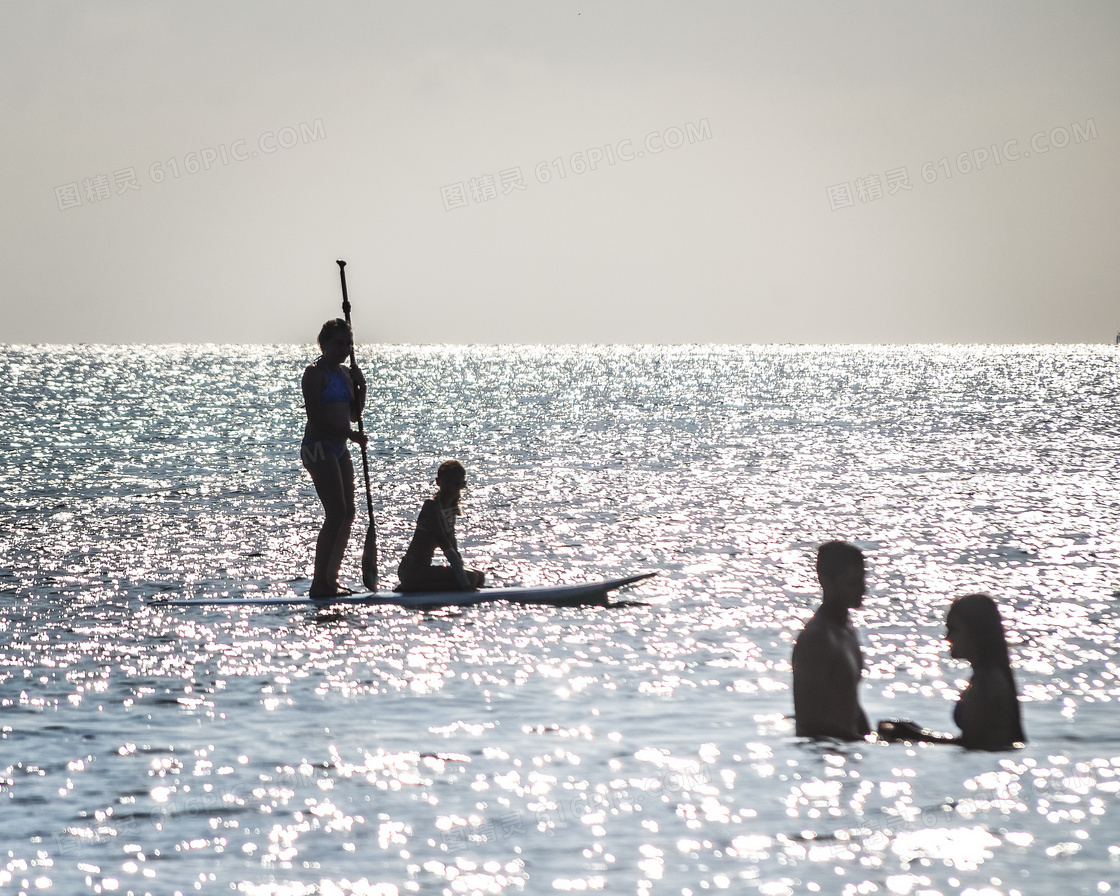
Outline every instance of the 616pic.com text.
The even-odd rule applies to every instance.
[[[254,143],[241,139],[153,162],[146,169],[149,182],[155,184],[214,169],[220,161],[223,166],[248,160],[325,139],[325,131],[322,119],[316,119],[310,123],[302,122],[296,127],[289,126],[262,133]],[[102,173],[55,187],[55,196],[59,211],[97,203],[141,189],[140,177],[135,166],[114,169],[110,175]]]
[[[1027,140],[1029,148],[1020,145],[1018,140],[1014,138],[961,152],[923,163],[920,169],[921,180],[928,184],[993,168],[1005,162],[1014,162],[1098,139],[1095,120],[1091,118],[1082,123],[1076,122],[1068,127],[1060,126],[1047,131],[1038,131]],[[831,211],[867,203],[914,188],[907,168],[903,166],[886,170],[882,179],[878,174],[871,174],[827,187],[826,191]]]
[[[629,138],[541,161],[532,167],[534,179],[541,184],[564,179],[571,175],[580,175],[613,166],[618,162],[630,162],[648,155],[657,155],[668,150],[711,140],[712,135],[708,118],[702,118],[698,123],[688,122],[683,127],[673,126],[646,134],[638,146]],[[527,189],[526,177],[519,165],[497,171],[497,178],[491,173],[479,175],[470,179],[441,187],[441,195],[445,212],[468,207]]]

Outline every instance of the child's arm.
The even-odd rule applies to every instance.
[[[433,535],[438,546],[444,554],[462,590],[472,590],[469,580],[465,572],[463,560],[455,542],[453,535],[446,530],[442,512],[436,500],[432,499],[425,502],[421,512],[421,520]]]

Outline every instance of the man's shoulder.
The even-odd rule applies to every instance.
[[[849,651],[854,640],[858,647],[858,638],[850,621],[840,621],[818,611],[807,623],[795,641],[795,657],[799,650],[804,655],[813,655],[832,654]]]
[[[798,642],[828,639],[834,637],[836,633],[843,630],[844,626],[834,621],[818,610],[806,623],[801,633],[798,637]]]

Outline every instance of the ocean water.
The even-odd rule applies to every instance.
[[[362,347],[359,358],[373,386],[366,418],[384,578],[389,581],[440,459],[462,458],[471,481],[459,532],[465,555],[498,582],[561,583],[647,571],[659,573],[604,608],[484,606],[425,612],[396,608],[218,610],[161,606],[161,598],[305,591],[320,509],[297,456],[303,416],[297,381],[312,349],[288,346],[2,347],[0,352],[0,893],[501,894],[583,892],[646,894],[1068,894],[1120,892],[1120,451],[1120,352],[1110,347]],[[979,589],[995,594],[1006,618],[1030,743],[1020,751],[979,754],[954,747],[808,742],[792,735],[789,656],[794,638],[819,601],[812,568],[816,544],[835,536],[857,541],[869,555],[869,596],[856,617],[868,669],[860,697],[871,719],[903,715],[944,731],[968,667],[947,658],[942,622],[951,597]],[[354,583],[366,517],[362,501],[345,575]]]

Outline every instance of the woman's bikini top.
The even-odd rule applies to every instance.
[[[321,393],[321,400],[323,404],[334,402],[350,402],[352,398],[350,382],[347,376],[340,370],[328,370],[329,380]]]

